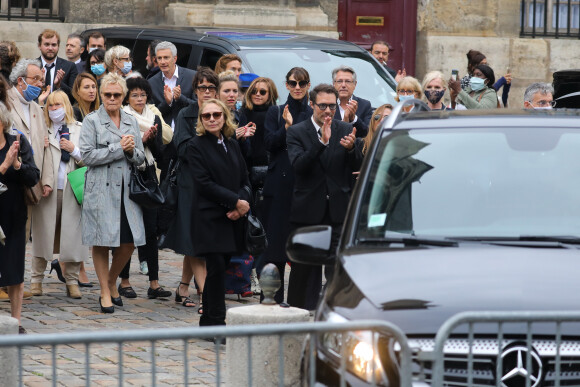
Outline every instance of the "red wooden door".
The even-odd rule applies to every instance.
[[[409,75],[415,75],[415,62],[417,15],[417,0],[338,0],[338,30],[341,40],[346,40],[360,45],[368,49],[373,41],[384,40],[390,43],[392,50],[389,56],[388,66],[396,70],[405,68]]]

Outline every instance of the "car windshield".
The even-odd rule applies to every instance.
[[[311,88],[320,83],[332,83],[332,70],[342,65],[353,67],[357,75],[357,84],[354,94],[370,101],[372,106],[376,108],[385,103],[396,105],[394,89],[395,85],[381,66],[366,54],[353,51],[291,49],[287,50],[244,50],[240,51],[244,64],[249,66],[254,74],[270,78],[275,82],[279,93],[279,104],[285,102],[288,94],[285,85],[285,76],[292,67],[304,67],[310,74]]]
[[[399,130],[383,133],[364,189],[360,206],[357,235],[357,240],[386,238],[394,232],[422,236],[453,237],[477,237],[570,236],[580,237],[580,206],[578,202],[580,189],[580,130],[565,128],[506,128],[481,129]]]

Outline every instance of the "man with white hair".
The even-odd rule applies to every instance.
[[[10,75],[10,81],[13,86],[8,92],[8,101],[11,106],[11,114],[14,127],[25,135],[32,146],[34,158],[37,167],[42,174],[44,148],[48,141],[48,130],[45,123],[42,109],[35,101],[41,93],[41,89],[44,84],[44,77],[40,60],[36,59],[21,59],[14,67]]]
[[[552,109],[556,103],[553,100],[554,88],[548,83],[533,83],[525,90],[524,97],[524,108],[529,109]]]
[[[148,80],[151,86],[153,102],[162,114],[164,121],[170,125],[174,129],[174,122],[180,110],[185,107],[194,102],[193,78],[196,72],[194,71],[177,65],[177,48],[172,42],[164,41],[157,44],[155,48],[155,55],[160,72]]]

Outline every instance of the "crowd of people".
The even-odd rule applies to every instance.
[[[395,109],[390,103],[373,109],[370,102],[356,95],[357,75],[354,69],[340,65],[329,76],[333,83],[312,86],[307,68],[291,67],[284,78],[288,96],[282,105],[275,104],[280,95],[272,79],[242,72],[242,59],[233,53],[221,57],[213,70],[203,66],[194,71],[177,65],[178,49],[169,41],[152,41],[147,49],[147,78],[133,70],[131,50],[122,46],[107,47],[105,37],[97,31],[85,36],[71,33],[66,42],[66,59],[58,56],[61,41],[58,32],[45,29],[38,37],[39,58],[23,60],[14,42],[0,42],[0,285],[11,303],[12,316],[20,320],[22,298],[43,295],[43,281],[48,264],[65,286],[67,296],[82,299],[81,287],[93,287],[84,268],[90,249],[100,289],[99,311],[112,314],[123,300],[138,297],[129,280],[130,259],[137,246],[141,273],[149,275],[148,298],[169,299],[174,295],[159,282],[159,248],[168,248],[183,256],[182,276],[175,290],[175,301],[200,313],[200,325],[225,325],[225,271],[231,257],[244,253],[245,216],[251,211],[261,220],[270,243],[263,254],[255,258],[254,278],[268,262],[277,266],[283,279],[287,261],[285,242],[291,230],[307,225],[322,224],[332,225],[332,247],[337,245],[349,198],[364,157],[382,120]],[[427,72],[422,82],[400,70],[387,69],[396,81],[396,102],[421,98],[431,110],[506,108],[512,74],[507,73],[497,80],[483,53],[470,49],[466,77],[446,79],[440,71]],[[130,196],[132,173],[153,167],[160,182],[175,176],[176,198],[174,205],[151,208],[138,205]],[[294,263],[290,271],[287,302],[292,306],[314,310],[321,289],[322,269]],[[530,86],[524,96],[526,108],[552,108],[552,86],[539,83]],[[82,204],[78,200],[67,174],[86,167]],[[31,238],[32,248],[30,295],[24,292],[25,243]],[[377,40],[369,52],[387,67],[390,44]],[[284,287],[274,295],[278,304],[284,301]],[[325,266],[325,277],[332,277],[332,265]],[[191,285],[196,287],[199,299],[191,296]],[[261,294],[257,283],[253,291]],[[503,88],[501,99],[496,95]]]

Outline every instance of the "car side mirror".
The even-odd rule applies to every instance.
[[[287,241],[286,248],[287,253],[292,262],[313,265],[322,265],[331,263],[330,256],[330,251],[332,228],[331,226],[310,226],[297,229],[291,233]]]

